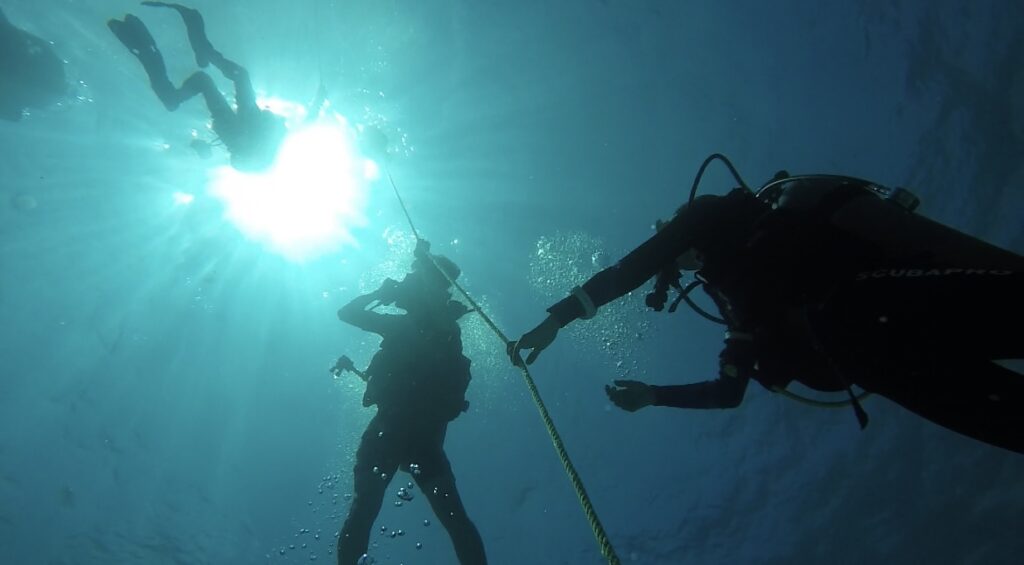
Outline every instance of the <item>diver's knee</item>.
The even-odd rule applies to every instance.
[[[151,86],[160,101],[169,112],[174,112],[180,107],[181,101],[179,94],[170,82],[165,84],[159,81],[152,81]]]
[[[242,66],[228,61],[228,64],[225,64],[223,70],[225,77],[232,81],[232,82],[246,84],[246,85],[250,83],[250,77],[248,71]]]
[[[202,71],[197,71],[188,77],[185,81],[184,86],[199,92],[207,92],[208,89],[214,89],[216,88],[211,77],[206,73]]]

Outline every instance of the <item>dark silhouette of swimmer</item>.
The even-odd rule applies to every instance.
[[[183,19],[197,65],[203,69],[212,63],[227,78],[234,83],[236,109],[232,109],[207,73],[199,70],[187,78],[180,87],[175,87],[168,77],[164,60],[151,34],[139,18],[129,13],[122,20],[110,19],[107,26],[143,65],[155,94],[169,111],[174,111],[184,102],[197,95],[202,95],[212,116],[212,127],[220,142],[230,154],[232,167],[242,171],[257,172],[270,168],[286,133],[284,118],[258,106],[249,75],[245,68],[226,58],[212,46],[206,35],[203,17],[198,11],[179,4],[160,2],[142,2],[145,6],[169,8],[177,11]],[[209,153],[209,147],[196,147],[195,141],[192,146],[201,155]]]
[[[338,536],[337,561],[339,565],[360,565],[371,561],[366,556],[371,530],[380,510],[387,488],[399,469],[410,473],[451,539],[460,565],[486,565],[487,560],[481,536],[466,511],[457,488],[454,472],[444,449],[447,426],[469,407],[464,397],[470,381],[470,361],[463,353],[459,318],[469,312],[463,304],[451,299],[451,281],[459,277],[460,269],[448,258],[429,254],[429,243],[418,239],[412,272],[399,282],[387,278],[378,290],[355,298],[338,311],[339,320],[382,337],[381,346],[365,372],[357,371],[349,358],[341,357],[331,372],[352,371],[367,383],[363,406],[376,405],[378,411],[368,425],[357,448],[353,472],[354,494],[348,514]],[[403,310],[406,314],[391,314],[373,311],[379,306],[392,304]]]
[[[48,42],[13,25],[0,9],[0,119],[8,121],[20,121],[28,108],[44,108],[53,104],[65,97],[69,90],[65,78],[63,61],[57,56]]]

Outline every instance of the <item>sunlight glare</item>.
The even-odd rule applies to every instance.
[[[176,206],[182,206],[187,205],[192,203],[194,199],[194,195],[187,193],[177,191],[172,194],[173,200]]]
[[[358,155],[350,136],[350,129],[344,119],[336,115],[294,131],[285,139],[273,168],[263,174],[246,174],[229,167],[221,167],[214,172],[211,192],[226,203],[226,215],[245,235],[292,260],[301,261],[333,251],[343,245],[355,243],[349,228],[364,225],[366,221],[363,214],[367,188],[363,158]]]

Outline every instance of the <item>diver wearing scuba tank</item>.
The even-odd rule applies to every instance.
[[[378,408],[363,434],[355,456],[352,503],[338,537],[337,564],[350,565],[365,563],[371,529],[379,512],[389,484],[399,469],[410,474],[450,537],[460,565],[487,565],[482,537],[464,507],[444,445],[448,425],[469,408],[464,396],[471,379],[470,361],[464,354],[458,319],[470,310],[451,298],[451,283],[461,272],[452,260],[429,253],[429,243],[418,239],[412,271],[400,282],[387,278],[378,290],[355,298],[338,311],[339,320],[382,337],[381,346],[364,372],[356,371],[351,360],[342,356],[331,370],[337,377],[343,371],[352,371],[367,383],[362,405]],[[378,305],[394,305],[406,311],[403,315],[373,311]]]
[[[583,315],[582,292],[597,309],[660,274],[648,305],[660,311],[669,288],[679,288],[677,258],[695,250],[700,262],[696,272],[729,329],[716,380],[662,388],[635,381],[618,381],[606,390],[612,401],[628,411],[655,404],[685,408],[730,408],[740,405],[750,378],[777,392],[795,380],[818,391],[846,391],[863,428],[868,420],[850,385],[879,394],[940,425],[985,442],[1024,454],[1024,378],[993,361],[1024,358],[1024,339],[1001,328],[1024,315],[1024,258],[911,213],[916,199],[858,179],[835,176],[787,177],[780,174],[756,194],[743,185],[723,196],[694,197],[670,222],[613,266],[593,276],[572,295],[548,308],[548,318],[508,348],[513,363],[521,363],[520,351],[531,350],[526,362],[531,364],[564,326]],[[921,276],[891,276],[911,272]]]

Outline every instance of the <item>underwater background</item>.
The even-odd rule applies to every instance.
[[[543,319],[546,307],[649,236],[684,201],[697,166],[713,151],[728,154],[750,184],[761,184],[777,170],[847,174],[910,189],[923,200],[919,213],[1021,254],[1024,247],[1024,4],[1007,0],[939,1],[398,0],[196,1],[214,46],[249,69],[258,93],[281,104],[308,104],[321,84],[328,91],[330,121],[348,134],[308,145],[281,183],[301,198],[306,185],[338,187],[320,232],[300,217],[274,224],[286,210],[244,202],[255,181],[228,169],[222,149],[204,161],[189,147],[192,139],[209,139],[208,114],[198,99],[169,114],[154,96],[140,66],[106,28],[105,21],[132,11],[152,29],[176,83],[196,69],[181,22],[174,13],[119,0],[0,0],[12,23],[53,43],[75,92],[59,106],[32,111],[22,122],[0,122],[0,562],[8,565],[333,563],[334,536],[347,508],[354,451],[373,410],[361,407],[362,384],[350,375],[336,380],[326,370],[341,353],[365,366],[378,340],[338,322],[334,312],[350,299],[408,271],[415,239],[386,176],[390,171],[421,234],[463,268],[462,282],[513,339]],[[865,402],[872,423],[861,432],[851,411],[810,409],[753,385],[736,411],[690,411],[652,408],[631,414],[610,406],[602,385],[623,376],[663,385],[714,378],[722,330],[685,309],[673,314],[647,312],[640,292],[574,325],[532,366],[533,375],[622,562],[642,564],[795,563],[1020,563],[1024,548],[1024,459],[935,426],[878,397]],[[480,320],[465,318],[463,335],[473,366],[469,411],[450,425],[446,444],[464,501],[494,564],[596,564],[605,562],[518,371],[510,367],[501,342]],[[379,564],[455,564],[449,540],[421,496],[399,507],[388,494],[369,552]],[[359,130],[382,133],[390,145],[376,168],[365,164],[352,139]],[[734,184],[714,165],[701,190],[722,195]],[[211,73],[229,96],[230,83]]]

